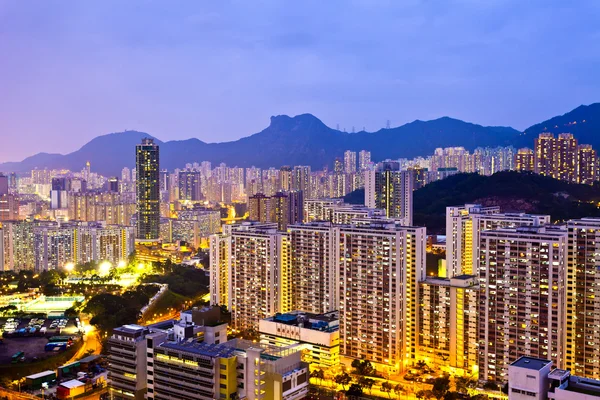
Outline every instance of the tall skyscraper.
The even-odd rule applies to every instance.
[[[1,173],[0,174],[0,197],[9,193],[9,181],[8,176],[6,176]]]
[[[479,273],[480,290],[479,307],[479,380],[505,383],[508,379],[508,365],[523,355],[539,358],[550,359],[561,369],[564,365],[564,313],[566,271],[567,247],[567,230],[541,227],[521,227],[483,231],[480,238],[481,258]]]
[[[361,172],[369,168],[371,161],[371,154],[369,151],[363,150],[359,152],[359,171]]]
[[[137,239],[141,241],[156,241],[159,237],[160,205],[159,174],[159,146],[155,144],[153,139],[145,138],[142,142],[136,146],[136,186],[138,214],[137,223]]]
[[[598,180],[598,159],[596,150],[593,149],[591,145],[585,144],[580,144],[577,149],[577,170],[576,175],[578,183],[591,185]]]
[[[387,217],[394,218],[403,219],[406,225],[412,225],[413,203],[412,205],[413,193],[413,183],[412,171],[404,171],[392,170],[385,165],[377,170],[368,170],[364,172],[365,176],[365,205],[370,208],[377,208],[385,210]]]
[[[534,164],[535,166],[534,157],[535,159],[533,150],[526,148],[522,148],[518,150],[515,159],[515,169],[518,171],[534,171]]]
[[[600,256],[600,218],[585,218],[568,222],[568,246],[569,250],[568,259],[566,297],[567,301],[566,308],[567,315],[566,322],[566,335],[565,368],[570,369],[574,374],[600,380]]]
[[[291,190],[299,190],[303,191],[305,199],[313,198],[311,196],[310,177],[311,178],[311,166],[294,166],[292,173],[292,181]]]
[[[535,140],[534,146],[535,158],[535,162],[534,171],[539,175],[554,177],[554,163],[556,151],[556,142],[553,134],[549,133],[542,133]]]
[[[356,152],[354,152],[349,150],[344,153],[344,169],[346,174],[351,174],[356,173],[357,169],[357,163]]]
[[[555,178],[570,182],[576,182],[577,180],[576,173],[578,149],[577,148],[577,140],[569,133],[561,133],[556,140],[556,158],[554,162],[555,168]]]

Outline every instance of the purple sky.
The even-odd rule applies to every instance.
[[[380,129],[388,119],[395,126],[417,119],[430,119],[446,115],[486,125],[509,125],[520,129],[583,104],[600,102],[600,0],[526,0],[432,0],[202,1],[42,0],[36,1],[0,0],[0,161],[15,161],[41,151],[66,153],[75,150],[97,135],[128,129],[143,130],[163,140],[195,137],[208,142],[233,140],[266,128],[270,115],[313,113],[331,127]]]

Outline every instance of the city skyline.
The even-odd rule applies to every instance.
[[[417,119],[428,120],[446,115],[486,125],[510,125],[520,129],[575,106],[595,102],[599,83],[591,78],[591,68],[599,59],[593,51],[597,30],[598,3],[592,1],[550,5],[535,1],[515,7],[513,2],[392,3],[318,3],[281,7],[278,3],[201,5],[188,3],[174,9],[161,4],[139,3],[123,4],[66,2],[32,9],[12,0],[0,5],[3,39],[0,50],[7,55],[0,81],[6,92],[0,103],[5,113],[2,130],[11,134],[0,151],[0,160],[17,160],[40,151],[65,153],[73,150],[96,135],[128,129],[146,131],[166,140],[193,137],[210,142],[233,140],[259,130],[270,115],[312,113],[321,116],[328,126],[373,130],[386,126],[387,119],[395,126]],[[561,55],[550,62],[543,61],[550,54]]]

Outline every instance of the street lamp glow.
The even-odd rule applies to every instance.
[[[125,268],[126,266],[126,262],[123,260],[119,261],[119,262],[117,266],[119,268]]]
[[[141,263],[137,265],[137,269],[139,270],[143,270],[145,267],[143,263]]]
[[[68,272],[69,272],[73,271],[75,266],[74,263],[71,262],[67,263],[64,267],[64,269]]]
[[[99,266],[99,271],[100,275],[108,275],[112,266],[110,262],[106,261],[104,262],[102,262]]]

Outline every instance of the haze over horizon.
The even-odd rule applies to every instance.
[[[268,126],[270,115],[312,113],[330,127],[374,131],[384,127],[388,118],[394,127],[418,119],[425,120],[448,116],[483,125],[508,125],[520,130],[581,105],[600,101],[599,53],[600,29],[600,1],[584,0],[569,5],[559,1],[452,1],[442,2],[347,1],[284,3],[278,1],[201,3],[183,0],[174,7],[151,1],[38,2],[36,8],[17,0],[0,0],[0,53],[4,55],[0,68],[0,130],[4,144],[0,148],[0,161],[18,161],[37,152],[67,153],[75,150],[96,136],[128,129],[144,131],[164,141],[195,137],[207,142],[229,141],[255,133]]]

